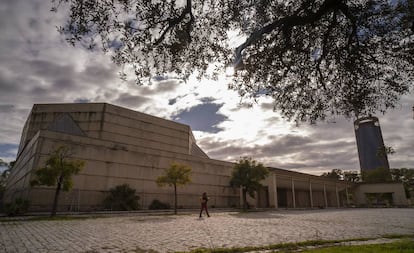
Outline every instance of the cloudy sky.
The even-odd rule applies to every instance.
[[[158,79],[152,86],[137,86],[131,82],[120,81],[118,73],[121,69],[110,62],[109,56],[90,52],[69,46],[54,28],[63,23],[63,18],[49,11],[51,6],[48,0],[1,0],[0,5],[0,119],[0,158],[7,161],[15,160],[22,128],[32,106],[36,103],[105,102],[190,125],[199,145],[211,158],[233,162],[242,156],[250,156],[268,166],[299,171],[318,175],[334,168],[349,170],[359,170],[359,165],[352,119],[337,118],[333,123],[322,122],[315,125],[302,124],[298,126],[281,118],[278,112],[273,111],[272,102],[269,98],[262,98],[252,107],[244,106],[236,92],[227,90],[226,78],[222,77],[218,81],[190,79],[186,84],[169,79]],[[414,97],[412,92],[411,95],[403,97],[397,108],[384,115],[379,115],[385,145],[393,147],[396,153],[389,157],[391,168],[414,167],[414,122],[412,108],[414,104]]]

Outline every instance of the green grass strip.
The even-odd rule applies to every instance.
[[[386,235],[382,237],[372,238],[359,238],[339,240],[312,240],[303,242],[275,244],[271,245],[254,247],[244,247],[224,248],[210,249],[202,248],[193,250],[189,252],[175,252],[178,253],[238,253],[255,251],[274,250],[280,252],[287,252],[296,251],[300,249],[304,249],[307,247],[355,247],[353,246],[339,246],[333,245],[340,243],[362,241],[366,241],[384,238],[387,239],[407,239],[409,243],[411,241],[413,243],[414,235],[400,235],[395,234],[391,235]],[[392,244],[393,243],[388,243],[384,245]],[[368,245],[360,245],[363,247]],[[312,250],[308,252],[313,252]]]
[[[301,251],[303,253],[361,253],[359,252],[368,253],[414,253],[414,240],[410,239],[403,239],[394,242],[381,244],[354,245],[350,246],[333,246],[331,247],[314,249]]]

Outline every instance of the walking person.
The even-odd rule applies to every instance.
[[[209,199],[206,192],[204,192],[201,197],[200,200],[201,204],[201,208],[199,217],[200,217],[201,219],[203,210],[205,210],[206,213],[209,218],[210,216],[208,212],[207,205],[207,203]]]

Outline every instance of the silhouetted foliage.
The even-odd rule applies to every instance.
[[[4,206],[4,212],[9,216],[14,216],[21,215],[27,212],[28,208],[29,208],[30,202],[21,198],[18,198],[13,201],[14,202],[8,203],[7,202]]]
[[[363,182],[370,183],[380,183],[391,182],[393,181],[391,175],[390,170],[385,168],[378,168],[376,169],[366,170],[362,170],[361,174],[362,180]]]
[[[246,210],[248,205],[247,200],[247,193],[254,199],[254,193],[262,187],[261,181],[265,179],[268,176],[269,172],[267,168],[263,166],[263,164],[257,162],[251,158],[246,157],[242,157],[233,167],[232,176],[230,180],[230,185],[233,187],[240,187],[242,191],[243,205],[243,209]]]
[[[170,209],[170,205],[167,203],[162,202],[156,199],[154,199],[149,206],[149,209],[152,210],[166,209]]]
[[[192,169],[188,166],[183,164],[175,163],[175,162],[170,165],[170,167],[165,170],[164,175],[159,176],[156,180],[158,186],[162,187],[166,185],[171,186],[169,187],[174,187],[174,214],[177,214],[177,187],[180,186],[184,185],[190,182],[191,182],[191,173]]]
[[[414,168],[399,168],[401,169],[393,168],[395,169],[390,169],[391,176],[393,181],[403,183],[407,198],[412,198],[411,193],[414,192]]]
[[[0,160],[0,167],[2,167],[7,168],[1,172],[0,177],[0,208],[1,206],[2,200],[5,189],[7,178],[9,177],[11,170],[15,163],[15,161],[13,161],[9,163],[6,162],[1,159]]]
[[[73,183],[72,176],[77,174],[83,169],[84,165],[84,161],[76,160],[69,160],[70,153],[70,149],[64,146],[60,146],[50,153],[49,157],[46,161],[45,166],[36,170],[34,179],[30,182],[31,186],[43,185],[50,186],[56,186],[55,194],[51,214],[51,216],[55,216],[58,202],[59,195],[61,190],[65,191],[69,191],[73,187]]]
[[[355,182],[353,183],[359,182],[361,181],[361,177],[359,173],[356,171],[344,171],[343,174],[343,179],[346,181],[351,182]]]
[[[394,107],[401,95],[409,92],[409,88],[414,82],[414,2],[403,0],[390,1],[386,0],[371,1],[359,0],[351,1],[339,0],[255,1],[246,0],[230,1],[213,0],[157,1],[153,0],[145,1],[121,0],[108,1],[94,0],[52,0],[55,12],[60,5],[68,4],[60,9],[69,10],[69,20],[59,29],[71,45],[78,44],[92,50],[99,49],[110,53],[115,64],[130,66],[135,73],[138,83],[144,83],[152,78],[167,75],[186,80],[194,72],[200,77],[210,74],[213,78],[224,72],[227,66],[234,66],[236,71],[229,87],[238,91],[241,96],[253,98],[264,94],[274,98],[274,107],[289,119],[301,121],[315,121],[334,115],[357,116]],[[230,34],[238,34],[238,40],[230,40]]]
[[[133,210],[138,210],[139,208],[139,196],[136,195],[136,190],[131,188],[128,184],[122,184],[110,189],[109,191],[109,195],[104,199],[104,206],[112,210],[128,211]]]
[[[332,169],[331,172],[326,172],[321,175],[321,176],[325,177],[339,180],[343,179],[344,174],[343,174],[342,170],[338,169]]]

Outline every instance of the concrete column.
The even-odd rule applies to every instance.
[[[310,207],[313,208],[313,200],[312,187],[310,179],[309,181],[309,186],[310,200]]]
[[[77,208],[78,213],[80,210],[80,200],[81,196],[80,189],[78,189],[78,201],[77,206],[78,204]]]
[[[273,175],[274,194],[275,209],[276,208],[277,210],[278,206],[278,202],[277,187],[277,177],[275,173]]]
[[[349,198],[348,193],[349,195],[348,191],[348,187],[347,184],[345,189],[346,191],[346,197],[347,205],[349,206],[350,205]]]
[[[326,191],[326,185],[324,182],[324,186],[323,184],[324,188],[323,186],[324,194],[325,208],[329,207],[328,206],[327,196]]]
[[[340,208],[340,203],[339,196],[338,187],[336,183],[335,185],[336,195],[337,203],[337,207]]]
[[[243,194],[242,187],[240,187],[239,190],[240,196],[239,201],[240,207],[244,208],[243,205]]]
[[[291,180],[292,192],[293,207],[294,208],[296,208],[295,192],[294,185],[294,181],[292,176]]]

